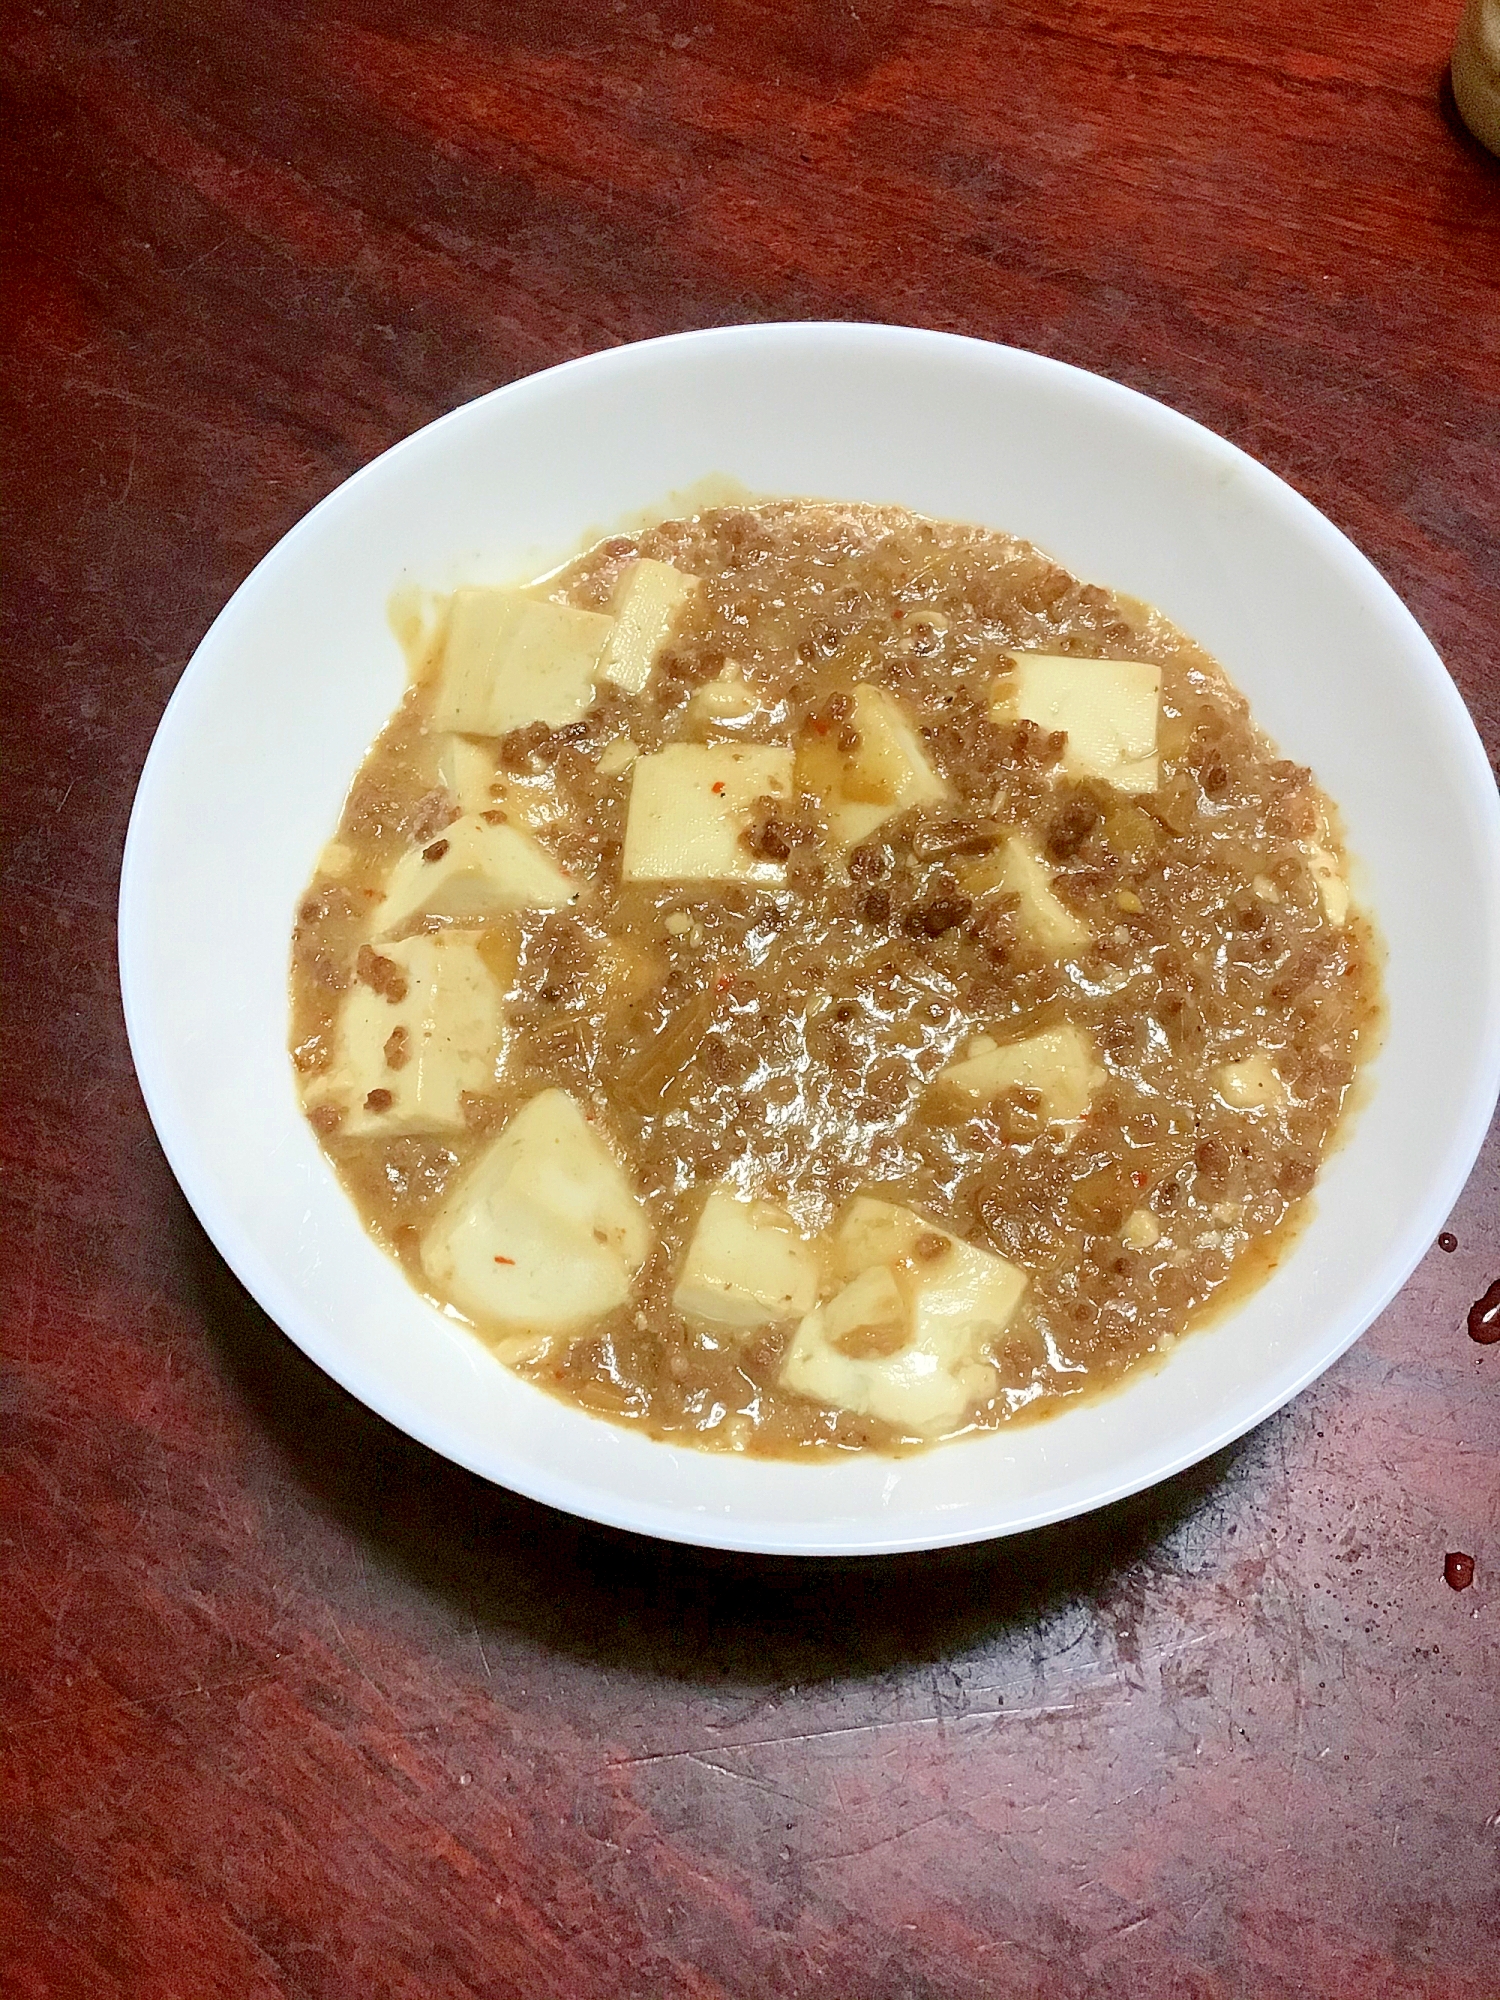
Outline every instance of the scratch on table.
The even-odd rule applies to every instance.
[[[1116,1929],[1107,1935],[1111,1941],[1128,1936],[1151,1921],[1155,1912],[1148,1912]]]
[[[326,1610],[326,1615],[340,1645],[357,1672],[400,1725],[400,1733],[410,1735],[412,1731],[406,1717],[384,1689],[372,1678],[348,1642],[332,1612]]]
[[[209,439],[227,443],[235,441],[237,435],[227,423],[199,416],[182,406],[155,401],[127,389],[70,375],[59,385],[66,391],[117,403],[123,407],[143,414],[167,419]]]
[[[945,1736],[952,1733],[953,1716],[919,1715],[880,1721],[835,1726],[712,1746],[716,1756],[792,1747],[799,1744],[820,1743],[845,1738],[916,1729],[935,1729]],[[1043,1719],[1075,1712],[1080,1705],[1075,1699],[1064,1702],[1022,1708],[1002,1707],[969,1710],[961,1719],[963,1724],[1002,1723]],[[603,1769],[618,1770],[678,1760],[705,1761],[704,1753],[691,1749],[649,1751],[608,1761]],[[1113,1682],[1100,1682],[1096,1686],[1109,1687]],[[1076,1692],[1091,1693],[1091,1687]]]
[[[682,1754],[688,1762],[698,1767],[747,1785],[779,1800],[799,1806],[803,1803],[792,1793],[750,1772],[721,1764],[697,1752],[686,1752]],[[609,1769],[620,1768],[616,1764]]]
[[[820,1742],[918,1726],[934,1726],[937,1719],[933,1717],[913,1717],[884,1722],[844,1725],[734,1743],[714,1746],[717,1754],[790,1747],[798,1744]],[[607,1768],[615,1769],[685,1759],[698,1760],[700,1753],[685,1749],[641,1753],[634,1756],[613,1760]]]
[[[44,1220],[44,1205],[39,1201],[33,1208],[32,1226],[26,1252],[23,1290],[22,1321],[25,1332],[23,1361],[28,1370],[32,1363],[32,1336],[36,1326],[38,1290]]]
[[[948,1812],[937,1812],[909,1826],[894,1830],[853,1848],[809,1856],[809,1865],[817,1865],[863,1857],[911,1836],[934,1824],[951,1822],[956,1816]]]
[[[133,426],[130,435],[129,455],[124,482],[120,492],[108,506],[105,513],[112,516],[122,510],[133,488],[139,448],[139,431]],[[119,532],[117,528],[114,542],[111,547],[111,556],[118,544]]]
[[[107,1698],[70,1711],[65,1715],[50,1715],[14,1723],[0,1720],[0,1737],[16,1738],[65,1723],[74,1728],[82,1720],[121,1709],[148,1712],[165,1703],[176,1701],[188,1696],[214,1696],[230,1690],[241,1689],[282,1677],[277,1670],[268,1668],[211,1682],[199,1682],[142,1696],[129,1696],[111,1693]]]

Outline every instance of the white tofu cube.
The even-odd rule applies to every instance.
[[[673,1295],[673,1304],[679,1312],[734,1331],[748,1331],[808,1312],[816,1301],[820,1274],[817,1251],[801,1236],[787,1211],[770,1202],[739,1199],[724,1188],[711,1191],[687,1249]]]
[[[987,1101],[1011,1089],[1025,1088],[1038,1092],[1046,1122],[1071,1126],[1084,1117],[1095,1089],[1107,1076],[1099,1064],[1091,1041],[1070,1023],[1063,1024],[971,1056],[941,1071],[937,1080],[938,1087],[976,1101]]]
[[[470,923],[521,910],[563,908],[578,901],[581,889],[530,834],[509,821],[494,825],[479,815],[467,815],[453,822],[425,846],[409,850],[392,868],[385,897],[375,917],[375,935],[388,935],[407,926],[419,916],[430,915]]]
[[[863,1333],[871,1306],[860,1293],[882,1286],[883,1274],[873,1272],[833,1300],[806,1316],[794,1333],[779,1376],[782,1386],[815,1402],[880,1420],[906,1436],[935,1437],[956,1429],[975,1405],[994,1391],[995,1373],[988,1365],[938,1352],[908,1337],[894,1352],[850,1354],[842,1344]]]
[[[910,1288],[934,1298],[963,1295],[970,1298],[977,1313],[997,1315],[1001,1327],[1009,1319],[1026,1287],[1026,1275],[997,1255],[976,1248],[912,1209],[871,1196],[857,1196],[846,1206],[830,1238],[830,1255],[835,1273],[850,1281],[875,1267],[887,1267],[904,1274]]]
[[[562,1090],[548,1089],[532,1099],[516,1114],[443,1203],[423,1239],[420,1260],[436,1291],[478,1321],[497,1323],[511,1332],[553,1336],[578,1333],[627,1299],[650,1250],[652,1237],[648,1216],[613,1153],[574,1100]]]
[[[1158,783],[1157,728],[1161,670],[1155,663],[1127,660],[1103,660],[1023,653],[1014,655],[1014,676],[999,699],[1005,712],[1051,731],[1066,731],[1068,741],[1062,755],[1062,767],[1070,776],[1098,778],[1128,793],[1152,792]]]
[[[877,1266],[896,1265],[912,1258],[918,1239],[930,1231],[947,1237],[947,1232],[937,1230],[912,1209],[871,1196],[857,1196],[845,1206],[830,1237],[829,1249],[833,1274],[846,1282]]]
[[[940,1352],[957,1353],[999,1336],[1010,1321],[1028,1285],[1026,1274],[1002,1258],[949,1235],[947,1252],[928,1265],[917,1264],[914,1275],[915,1337]]]
[[[821,1330],[828,1344],[848,1359],[885,1359],[909,1344],[912,1336],[912,1305],[890,1266],[876,1265],[861,1272],[824,1304],[821,1313]]]
[[[1286,1102],[1286,1089],[1268,1058],[1261,1052],[1238,1061],[1219,1065],[1214,1072],[1215,1089],[1224,1103],[1233,1109],[1254,1110],[1280,1106]]]
[[[654,559],[640,558],[624,569],[616,583],[612,599],[614,625],[600,662],[600,673],[630,694],[641,693],[660,654],[668,642],[685,605],[700,589],[700,580]]]
[[[779,883],[785,879],[782,864],[756,857],[741,838],[751,825],[753,804],[765,795],[784,800],[792,794],[793,756],[789,749],[771,746],[725,744],[703,745],[677,744],[634,762],[621,872],[625,881],[709,881]]]
[[[435,728],[482,736],[498,736],[537,721],[555,728],[580,719],[594,703],[596,671],[615,622],[611,618],[508,590],[477,588],[457,591],[452,603],[433,712]]]
[[[480,814],[495,805],[494,790],[496,766],[492,744],[455,734],[445,737],[439,754],[438,781],[463,814]]]
[[[1054,957],[1071,956],[1087,946],[1093,936],[1088,925],[1058,897],[1052,885],[1053,877],[1035,850],[1019,835],[1011,835],[994,855],[989,856],[964,873],[963,885],[967,893],[975,897],[990,891],[1014,893],[1019,899],[1019,923],[1039,949]]]
[[[929,763],[917,734],[894,699],[884,690],[862,683],[852,690],[852,708],[847,724],[859,738],[857,749],[841,751],[837,733],[809,734],[798,746],[797,773],[799,788],[818,797],[833,841],[844,850],[856,846],[892,817],[917,806],[936,804],[949,796],[949,788]]]
[[[1003,1259],[975,1248],[911,1210],[870,1197],[860,1197],[847,1208],[831,1239],[832,1261],[849,1282],[830,1300],[807,1315],[793,1335],[780,1375],[783,1385],[814,1400],[880,1419],[907,1435],[935,1436],[958,1427],[978,1402],[995,1391],[995,1369],[983,1358],[984,1348],[1003,1333],[1025,1292],[1027,1276]]]
[[[332,1067],[308,1092],[308,1107],[330,1103],[341,1110],[340,1133],[350,1137],[462,1130],[462,1099],[464,1092],[483,1092],[494,1084],[503,1036],[502,993],[472,935],[448,933],[410,938],[384,946],[379,954],[391,967],[379,992],[361,980],[346,993],[337,1020]]]

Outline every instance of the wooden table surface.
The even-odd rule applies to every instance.
[[[21,1997],[476,1996],[668,2000],[819,1993],[838,1999],[1497,2000],[1500,1979],[1500,1351],[1465,1336],[1466,1309],[1500,1271],[1500,1149],[1493,1140],[1450,1226],[1395,1305],[1323,1381],[1233,1450],[1144,1497],[1074,1525],[951,1557],[814,1566],[701,1555],[583,1526],[486,1486],[396,1434],[322,1378],[250,1303],[204,1240],[155,1147],[125,1049],[111,940],[117,867],[134,782],[158,716],[198,637],[248,569],[319,496],[410,429],[501,381],[607,344],[702,324],[807,316],[906,321],[1029,346],[1132,383],[1223,432],[1300,487],[1384,569],[1442,651],[1493,751],[1500,738],[1500,166],[1457,130],[1442,89],[1455,5],[1265,0],[601,0],[5,0],[7,550],[4,1409],[0,1463],[0,1992]],[[1470,1590],[1444,1582],[1448,1550],[1476,1557]]]

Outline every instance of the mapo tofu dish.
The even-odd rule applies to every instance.
[[[291,1053],[307,1117],[366,1225],[426,1294],[532,1382],[597,1414],[684,1443],[780,1456],[864,1448],[895,1452],[1053,1411],[1149,1361],[1272,1270],[1299,1220],[1380,1020],[1378,957],[1370,922],[1350,900],[1336,814],[1307,769],[1281,758],[1219,666],[1153,608],[1074,577],[1025,541],[892,508],[779,501],[715,509],[607,540],[530,587],[457,590],[421,652],[404,699],[365,761],[299,907],[292,944]]]

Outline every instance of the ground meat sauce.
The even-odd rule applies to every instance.
[[[331,1059],[338,1009],[356,981],[398,998],[405,975],[370,942],[371,916],[396,860],[421,843],[436,861],[459,809],[439,779],[431,674],[419,675],[353,784],[338,833],[299,909],[292,952],[292,1055],[320,1141],[368,1226],[428,1292],[418,1250],[434,1209],[516,1109],[550,1085],[567,1090],[611,1140],[650,1216],[655,1245],[629,1303],[519,1369],[589,1410],[683,1441],[774,1455],[930,1442],[779,1386],[791,1320],[733,1341],[673,1311],[674,1277],[709,1183],[779,1202],[812,1238],[859,1192],[902,1203],[1027,1274],[1023,1302],[988,1356],[996,1387],[957,1428],[989,1428],[1110,1384],[1273,1268],[1313,1184],[1379,1015],[1373,935],[1357,909],[1336,921],[1308,855],[1343,868],[1332,810],[1306,770],[1278,756],[1216,664],[1152,609],[1076,579],[1023,541],[887,509],[780,503],[711,511],[600,544],[540,588],[554,600],[597,612],[638,554],[702,580],[639,696],[605,683],[584,719],[557,730],[536,723],[495,741],[497,787],[526,800],[549,853],[587,886],[576,907],[510,918],[492,960],[506,987],[504,1056],[492,1088],[464,1094],[462,1129],[438,1136],[347,1136],[314,1088]],[[758,800],[743,840],[784,869],[784,885],[621,882],[630,756],[682,741],[859,747],[850,690],[863,683],[894,696],[948,792],[840,852],[810,796]],[[996,712],[1012,652],[1157,662],[1161,670],[1156,789],[1132,793],[1063,770],[1066,734]],[[1035,1089],[957,1105],[930,1085],[979,1035],[1001,1042],[1062,1022],[1088,1036],[1103,1074],[1081,1121],[1047,1124]],[[1018,833],[1045,862],[1056,898],[1090,933],[1072,955],[1048,956],[1027,929],[1016,894],[983,887],[983,861]],[[1284,1088],[1268,1110],[1226,1103],[1215,1071],[1260,1052]],[[729,672],[754,699],[736,715],[693,697]],[[393,1072],[406,1056],[403,1034],[386,1046]]]

